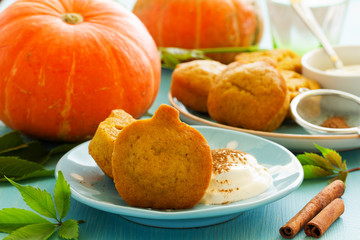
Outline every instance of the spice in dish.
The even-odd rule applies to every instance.
[[[343,117],[339,116],[334,116],[329,118],[321,124],[322,127],[333,128],[349,128],[348,124],[346,122]]]

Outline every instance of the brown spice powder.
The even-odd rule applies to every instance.
[[[213,173],[218,174],[229,171],[234,162],[229,162],[228,157],[232,159],[236,159],[240,161],[244,164],[248,163],[247,162],[246,157],[246,153],[242,152],[238,150],[226,149],[217,149],[211,151],[213,162]]]
[[[325,122],[324,121],[321,125],[322,127],[333,128],[350,128],[344,119],[340,116],[329,117]]]

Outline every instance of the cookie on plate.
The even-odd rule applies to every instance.
[[[123,110],[117,109],[119,110],[113,110],[109,116],[104,121],[100,123],[94,136],[89,144],[89,153],[95,161],[105,174],[111,178],[113,178],[112,171],[112,155],[114,143],[117,136],[124,127],[136,120],[130,115]]]
[[[209,115],[215,120],[232,126],[255,130],[268,131],[272,131],[279,127],[283,121],[288,111],[290,102],[285,80],[276,68],[267,62],[259,61],[254,63],[244,64],[237,62],[231,63],[219,76],[219,82],[213,86],[210,90],[208,98],[208,105]]]
[[[188,107],[196,111],[203,112],[207,112],[207,99],[209,90],[216,78],[227,66],[217,61],[209,60],[194,60],[192,61],[178,64],[173,72],[171,86],[170,90],[173,97],[175,97],[182,102],[184,106]]]
[[[318,82],[315,81],[293,71],[287,70],[280,70],[280,72],[284,78],[286,82],[287,86],[290,96],[290,101],[300,93],[300,89],[302,88],[306,88],[310,90],[320,89],[321,87]]]
[[[290,102],[298,95],[300,94],[300,89],[302,88],[306,88],[310,90],[319,89],[321,88],[319,84],[315,81],[311,79],[307,78],[302,75],[290,70],[280,70],[280,72],[284,78],[286,82],[288,91],[290,96]],[[290,108],[286,117],[288,119],[292,118]],[[315,105],[311,107],[315,107]],[[318,112],[319,110],[315,111]]]
[[[118,136],[115,143],[113,155],[113,173],[115,186],[121,197],[131,206],[159,209],[181,209],[190,208],[197,204],[202,198],[209,184],[212,171],[212,161],[210,148],[205,139],[197,130],[184,123],[179,120],[179,114],[177,110],[167,105],[161,105],[151,119],[139,120],[125,127]]]
[[[272,59],[276,64],[278,68],[287,70],[291,70],[296,72],[301,73],[302,68],[301,61],[301,56],[297,54],[291,50],[285,49],[275,49],[271,50],[267,50],[254,52],[246,52],[238,54],[235,58],[235,60],[244,63],[249,63],[267,59],[268,58]]]

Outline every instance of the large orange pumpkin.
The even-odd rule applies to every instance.
[[[138,0],[134,6],[133,11],[144,23],[153,37],[158,46],[163,47],[177,47],[190,49],[201,48],[234,47],[256,45],[261,39],[263,28],[263,21],[260,10],[253,0]],[[232,60],[234,54],[216,54],[211,57],[226,63]]]
[[[112,109],[122,108],[136,118],[141,116],[151,107],[159,88],[161,67],[156,45],[145,27],[138,18],[115,1],[91,0],[18,0],[0,14],[0,119],[11,128],[19,130],[25,134],[42,139],[53,140],[78,141],[90,138],[94,133],[98,124],[109,115]]]

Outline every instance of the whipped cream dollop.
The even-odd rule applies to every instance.
[[[258,195],[267,190],[272,185],[273,181],[271,176],[267,169],[258,163],[255,157],[247,153],[238,150],[228,149],[217,149],[212,151],[213,165],[213,169],[210,183],[206,192],[200,203],[207,204],[225,204],[253,197]]]

